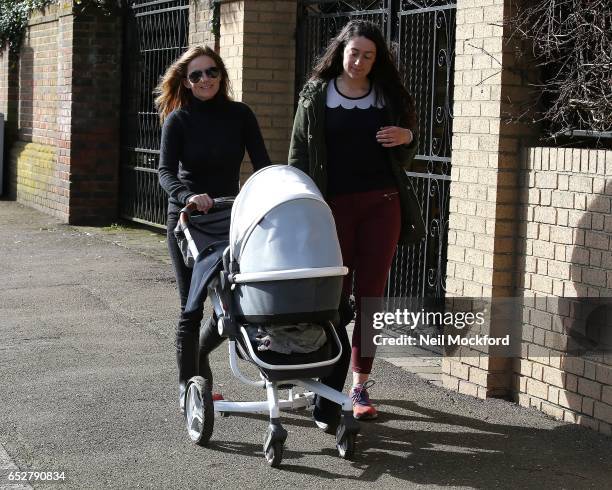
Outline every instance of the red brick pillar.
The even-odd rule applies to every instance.
[[[117,218],[118,192],[121,84],[121,23],[119,15],[106,15],[98,8],[89,8],[85,12],[75,13],[72,46],[72,97],[70,159],[70,172],[71,178],[69,222],[75,224],[94,224],[107,223]]]

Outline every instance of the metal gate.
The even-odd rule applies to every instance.
[[[124,75],[122,101],[121,182],[121,217],[151,225],[163,227],[166,221],[167,197],[158,182],[158,170],[161,129],[155,108],[153,91],[165,69],[187,48],[189,25],[189,0],[129,0],[125,14],[123,71]]]
[[[388,297],[408,297],[440,300],[444,298],[445,286],[449,191],[451,168],[452,104],[456,0],[378,0],[324,1],[302,0],[299,8],[296,87],[298,91],[306,80],[315,60],[331,39],[350,19],[370,20],[380,26],[393,52],[405,85],[417,100],[419,144],[413,171],[408,174],[420,199],[427,232],[426,238],[414,246],[398,248],[388,280],[386,293]]]

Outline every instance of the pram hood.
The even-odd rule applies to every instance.
[[[336,276],[345,275],[348,271],[343,264],[334,221],[331,211],[314,182],[302,171],[286,165],[273,165],[264,168],[253,174],[243,187],[237,197],[232,209],[230,233],[230,260],[238,265],[239,273],[234,276],[235,283]]]

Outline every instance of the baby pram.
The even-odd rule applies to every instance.
[[[193,263],[194,270],[186,311],[194,310],[209,296],[215,312],[220,335],[229,338],[229,360],[233,375],[246,384],[265,387],[268,400],[259,402],[212,401],[211,387],[201,376],[189,380],[185,393],[185,412],[187,429],[191,440],[200,445],[207,444],[212,434],[215,414],[227,415],[233,412],[269,412],[270,420],[263,446],[264,456],[272,467],[281,463],[287,432],[281,425],[280,410],[306,407],[311,404],[315,393],[341,405],[341,418],[336,434],[336,445],[341,458],[352,459],[359,426],[352,414],[352,403],[348,396],[324,385],[316,379],[328,375],[341,357],[343,347],[331,323],[336,320],[343,279],[348,271],[343,265],[334,222],[331,212],[313,181],[300,170],[284,165],[275,165],[259,170],[246,182],[229,211],[231,200],[214,200],[216,212],[195,216],[189,206],[182,210],[176,232],[187,260]],[[272,336],[286,330],[288,325],[324,330],[323,343],[313,351],[285,354],[260,348],[251,332],[259,326]],[[247,378],[238,368],[238,357],[258,366],[261,379],[256,381]],[[289,389],[287,399],[279,399],[279,389]],[[294,394],[296,386],[305,387],[307,393]]]

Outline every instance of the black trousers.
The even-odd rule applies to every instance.
[[[192,271],[185,264],[173,231],[178,221],[178,214],[169,213],[168,217],[167,236],[168,248],[174,268],[179,294],[181,307],[179,320],[176,331],[176,349],[179,379],[179,383],[186,383],[192,376],[199,375],[207,379],[212,387],[213,377],[209,362],[209,354],[225,340],[218,334],[215,314],[201,327],[201,323],[203,316],[203,305],[194,313],[186,314],[184,310],[188,297]],[[342,391],[344,386],[351,358],[351,347],[345,326],[352,320],[353,312],[347,298],[343,297],[339,311],[340,322],[335,328],[342,345],[343,353],[338,363],[330,375],[320,381],[338,391]],[[318,397],[315,403],[315,416],[322,421],[332,421],[339,414],[340,406],[324,398]]]
[[[339,308],[339,322],[334,327],[342,346],[342,355],[338,362],[329,376],[321,379],[322,383],[342,393],[344,386],[351,359],[351,346],[346,329],[346,327],[353,318],[353,311],[348,299],[348,297],[343,296]],[[327,399],[317,396],[315,401],[314,416],[318,421],[334,424],[339,416],[341,406]]]
[[[176,339],[175,343],[177,359],[179,383],[185,384],[193,376],[200,375],[209,381],[211,387],[213,382],[213,377],[208,358],[209,354],[224,341],[218,334],[216,324],[216,319],[213,315],[201,328],[201,323],[203,316],[203,305],[195,312],[186,315],[185,308],[191,282],[192,270],[185,265],[184,260],[173,232],[178,220],[178,213],[169,213],[167,225],[167,241],[169,253],[173,264],[180,300],[180,315],[176,330]]]

